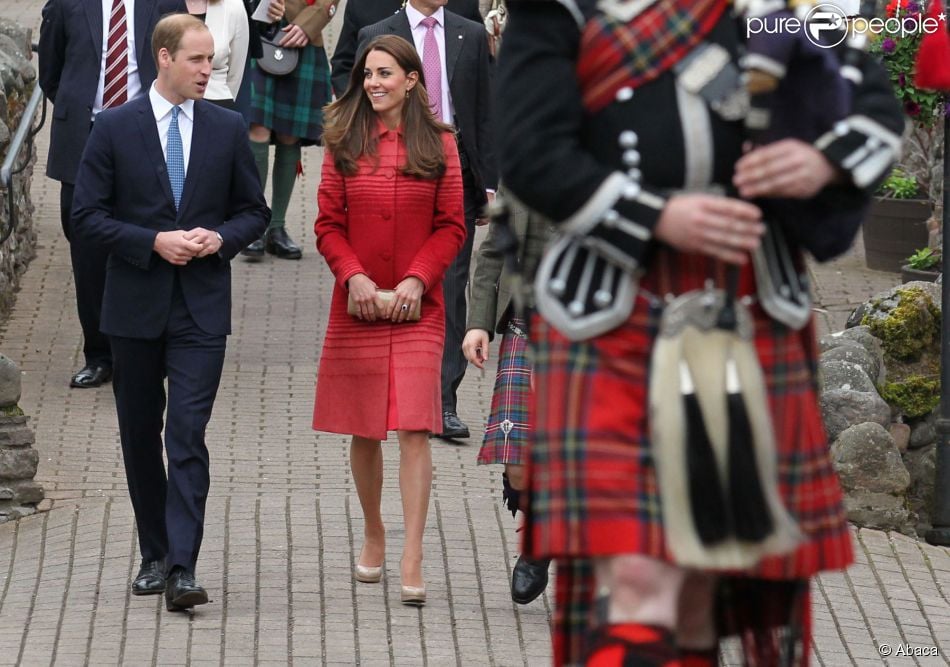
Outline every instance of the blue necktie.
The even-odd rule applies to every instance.
[[[173,106],[172,115],[168,131],[167,142],[167,155],[166,160],[168,173],[175,204],[177,210],[179,206],[185,178],[185,171],[182,142],[178,121],[180,106]]]

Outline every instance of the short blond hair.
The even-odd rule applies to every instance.
[[[159,51],[164,47],[173,58],[179,48],[182,37],[190,30],[198,30],[207,31],[208,29],[204,22],[194,16],[184,13],[174,13],[166,15],[159,20],[153,31],[151,43],[151,49],[154,61],[157,66]]]

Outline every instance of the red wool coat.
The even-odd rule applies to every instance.
[[[441,429],[440,375],[444,336],[443,274],[458,253],[465,239],[462,181],[457,146],[451,133],[442,134],[447,166],[444,176],[432,181],[403,175],[398,168],[406,161],[402,130],[388,130],[380,123],[379,164],[374,171],[372,159],[360,158],[358,174],[343,177],[337,170],[329,149],[325,155],[318,195],[319,212],[315,225],[317,247],[335,276],[329,320],[319,366],[313,422],[313,429],[383,440],[388,430],[398,429],[432,431]],[[392,289],[406,277],[415,276],[425,284],[421,320],[414,323],[366,322],[346,314],[347,280],[360,272],[366,274],[382,289]]]

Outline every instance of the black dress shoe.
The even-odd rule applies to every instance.
[[[263,238],[256,240],[249,245],[240,252],[241,255],[251,261],[259,261],[264,257],[265,251],[265,246]]]
[[[171,611],[183,611],[208,602],[208,595],[204,588],[197,584],[194,574],[176,566],[165,582],[165,594],[166,610]]]
[[[280,258],[289,259],[300,259],[302,255],[301,250],[288,235],[284,227],[276,227],[265,233],[265,248],[267,252]]]
[[[468,438],[470,437],[469,429],[465,423],[461,421],[455,412],[445,411],[442,417],[442,431],[436,437],[447,439]]]
[[[162,593],[165,589],[165,583],[164,560],[147,561],[143,560],[138,573],[131,586],[131,591],[133,595],[150,595]]]
[[[70,383],[70,387],[85,388],[92,388],[97,387],[110,380],[112,376],[112,369],[108,367],[96,364],[87,364],[72,377]]]
[[[530,603],[543,593],[548,583],[548,570],[550,563],[550,559],[531,560],[521,555],[518,559],[512,573],[511,588],[511,596],[513,601],[522,605]]]

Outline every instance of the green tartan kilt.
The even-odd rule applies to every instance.
[[[322,137],[323,127],[323,108],[331,99],[330,68],[324,47],[309,45],[302,49],[297,67],[292,74],[278,77],[263,72],[257,65],[256,59],[251,61],[251,104],[250,121],[263,126],[277,133],[300,138],[306,143],[318,143]]]

